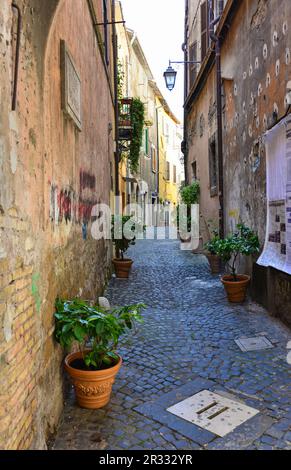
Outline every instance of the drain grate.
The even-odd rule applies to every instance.
[[[223,437],[240,425],[260,412],[255,409],[230,399],[207,390],[204,390],[186,399],[167,409],[167,411],[215,434],[218,436]]]
[[[235,342],[243,352],[246,352],[260,350],[266,349],[273,348],[273,346],[271,342],[264,336],[260,336],[258,337],[244,338],[240,338],[237,340],[235,340]]]

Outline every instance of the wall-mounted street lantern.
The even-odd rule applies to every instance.
[[[166,86],[168,90],[172,91],[175,86],[177,71],[175,71],[172,67],[170,62],[168,69],[164,72],[165,83],[166,81]]]
[[[166,84],[167,89],[170,91],[174,90],[176,80],[177,72],[178,71],[175,71],[171,65],[172,64],[201,64],[201,62],[199,61],[169,61],[169,66],[165,72],[164,71],[164,76]]]

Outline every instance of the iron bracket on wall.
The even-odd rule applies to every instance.
[[[171,66],[171,64],[200,64],[203,62],[199,61],[173,61],[169,60],[169,66]]]
[[[16,111],[17,91],[18,83],[19,65],[20,45],[21,33],[22,21],[22,17],[21,12],[19,6],[14,3],[11,4],[12,8],[16,9],[18,14],[17,27],[16,49],[15,59],[14,76],[13,90],[12,103],[12,111]]]
[[[94,26],[102,26],[116,24],[124,24],[127,22],[123,21],[114,21],[112,22],[108,22],[94,23]]]

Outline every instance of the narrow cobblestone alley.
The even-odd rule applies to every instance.
[[[232,305],[227,302],[219,277],[210,275],[206,258],[181,250],[178,242],[169,240],[146,240],[138,242],[128,253],[134,260],[133,270],[129,280],[112,279],[106,293],[113,306],[144,301],[148,305],[144,313],[144,324],[139,326],[137,334],[123,342],[120,352],[124,362],[116,381],[110,403],[103,409],[93,411],[80,408],[75,404],[73,390],[67,400],[61,424],[52,449],[139,449],[154,450],[167,449],[291,449],[291,417],[290,366],[287,362],[287,343],[291,338],[290,331],[280,322],[272,318],[259,306],[249,301],[243,305]],[[165,410],[170,406],[204,389],[215,391],[255,408],[259,413],[222,438],[173,415]],[[271,342],[274,348],[243,353],[234,341],[239,338],[265,335]]]

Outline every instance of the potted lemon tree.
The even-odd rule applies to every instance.
[[[111,231],[112,239],[115,245],[116,256],[113,260],[113,264],[115,269],[116,276],[119,278],[128,278],[133,262],[132,258],[125,258],[125,254],[128,249],[131,245],[135,245],[136,241],[136,234],[145,232],[145,226],[135,220],[131,216],[123,215],[116,215],[112,217],[112,227]],[[128,230],[126,230],[126,225],[128,222]]]
[[[230,270],[230,274],[225,274],[221,280],[224,286],[229,301],[237,303],[245,301],[247,288],[250,281],[250,276],[243,274],[237,274],[237,262],[240,255],[249,256],[258,253],[260,248],[259,241],[257,234],[243,224],[237,224],[237,231],[230,235],[224,239],[219,239],[215,244],[215,249],[216,253],[222,260]]]
[[[122,359],[116,350],[121,336],[128,331],[132,331],[134,325],[142,320],[141,311],[146,306],[142,304],[130,305],[112,309],[108,311],[97,305],[92,306],[90,302],[78,299],[71,300],[63,300],[57,299],[55,315],[55,338],[65,350],[70,350],[73,343],[79,344],[79,350],[68,354],[65,359],[65,369],[73,382],[78,404],[84,408],[95,409],[103,407],[109,402],[113,383],[122,363]]]

